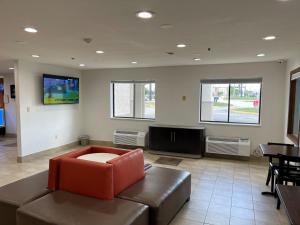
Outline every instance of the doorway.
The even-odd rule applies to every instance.
[[[11,157],[15,157],[17,153],[17,148],[16,127],[16,112],[15,107],[14,84],[15,86],[14,78],[14,74],[8,74],[0,77],[0,156],[7,158],[7,156]]]

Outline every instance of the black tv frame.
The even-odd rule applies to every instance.
[[[43,74],[42,84],[43,88],[42,93],[42,99],[43,105],[70,105],[79,104],[80,99],[80,95],[79,94],[79,98],[78,102],[74,103],[60,103],[46,104],[44,101],[44,78],[63,79],[61,80],[72,79],[78,80],[78,84],[79,92],[80,94],[80,87],[79,78],[77,77],[66,76],[56,75],[47,74]]]

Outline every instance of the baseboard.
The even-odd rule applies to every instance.
[[[136,146],[120,145],[116,145],[112,143],[114,142],[110,141],[104,141],[94,140],[90,140],[89,144],[92,145],[98,145],[103,146],[114,147],[128,149],[135,149],[139,148],[146,149],[143,147]]]
[[[220,154],[210,153],[205,153],[205,157],[212,158],[220,158],[224,159],[237,160],[242,160],[249,161],[250,159],[250,157],[245,156],[229,155]]]
[[[31,154],[26,156],[20,157],[19,155],[17,158],[17,162],[20,163],[26,162],[40,157],[43,156],[48,153],[51,154],[51,153],[53,154],[60,151],[68,149],[79,146],[78,141],[74,142],[64,145],[49,149],[36,153]]]
[[[116,147],[113,143],[112,141],[104,141],[94,140],[90,140],[89,143],[89,145],[98,145],[112,147]]]
[[[202,155],[194,154],[177,153],[167,152],[162,151],[158,151],[148,150],[148,152],[154,154],[158,155],[171,156],[186,158],[198,159],[202,158]]]
[[[12,138],[16,138],[18,136],[16,134],[12,133],[6,133],[4,137]]]
[[[26,162],[40,157],[43,156],[48,153],[51,154],[68,149],[79,146],[79,144],[77,141],[69,144],[64,145],[57,147],[49,149],[36,153],[31,154],[23,157],[18,156],[17,158],[17,162],[22,163],[22,162]],[[112,143],[114,142],[108,141],[90,140],[89,143],[89,145],[96,145],[112,147],[117,147],[127,149],[135,149],[140,147],[134,146],[116,145]]]
[[[263,163],[268,161],[268,158],[266,157],[259,157],[252,155],[248,156],[250,157],[245,156],[241,156],[227,155],[219,154],[209,153],[205,153],[206,158],[207,157],[216,158],[220,158],[234,160],[253,161],[251,162],[261,162]]]
[[[17,161],[21,163],[21,162],[25,162],[39,157],[44,155],[46,153],[55,153],[64,150],[79,146],[78,142],[72,142],[72,143],[64,145],[54,148],[50,149],[37,153],[22,157],[18,157]],[[134,146],[120,145],[116,145],[111,141],[90,140],[88,145],[98,145],[102,146],[115,147],[127,149],[131,149],[142,148],[153,154],[163,155],[167,155],[166,154],[165,152],[151,151],[151,150],[147,148]],[[268,161],[267,157],[257,157],[252,155],[249,157],[237,156],[233,156],[221,155],[217,154],[205,153],[205,157],[210,157],[228,159],[252,161],[258,162],[262,162],[263,163]],[[189,158],[200,158],[202,157],[198,155],[180,154],[173,153],[175,154],[169,153],[168,154],[168,155],[173,156]]]

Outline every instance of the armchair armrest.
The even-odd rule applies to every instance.
[[[145,175],[144,170],[144,161],[143,150],[139,149],[132,151],[113,159],[109,161],[107,161],[107,163],[112,165],[113,166],[114,190],[114,195],[117,195],[125,189],[140,180],[144,178]]]
[[[77,150],[69,152],[51,159],[49,161],[49,169],[48,184],[48,188],[53,191],[58,190],[59,186],[59,182],[60,178],[59,179],[60,169],[60,161],[64,158],[75,158],[83,154],[87,154],[90,153],[90,147],[84,147],[86,148],[81,148]]]

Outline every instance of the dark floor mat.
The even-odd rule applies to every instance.
[[[160,164],[168,165],[173,166],[178,166],[182,161],[182,159],[173,158],[165,157],[162,157],[158,158],[155,162],[155,163]]]

